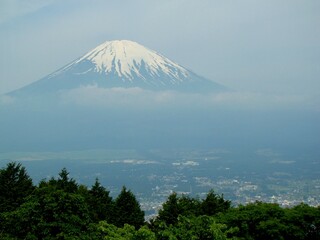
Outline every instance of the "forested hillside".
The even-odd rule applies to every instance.
[[[171,194],[163,205],[157,217],[149,222],[145,222],[144,214],[134,194],[124,186],[115,200],[111,197],[109,191],[96,180],[92,187],[88,187],[77,183],[74,179],[70,178],[67,170],[62,168],[58,178],[54,178],[42,180],[38,185],[34,185],[26,170],[20,163],[9,163],[6,167],[0,170],[0,239],[138,239],[144,240],[166,239],[171,240],[204,239],[260,239],[291,239],[320,239],[320,209],[303,204],[290,208],[282,208],[276,204],[258,202],[245,205],[233,206],[231,202],[211,190],[204,199],[181,196],[175,193]]]

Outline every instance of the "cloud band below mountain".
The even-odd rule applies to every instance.
[[[316,103],[320,96],[286,95],[265,94],[250,92],[226,92],[211,94],[183,93],[174,91],[154,91],[144,90],[140,88],[101,88],[95,85],[88,85],[60,93],[60,100],[65,104],[74,104],[82,106],[99,107],[141,107],[171,107],[175,106],[180,107],[189,107],[223,107],[245,109],[300,109],[319,110]]]

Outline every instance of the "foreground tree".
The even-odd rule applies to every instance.
[[[216,221],[213,217],[205,216],[191,217],[187,217],[180,215],[177,222],[175,225],[171,225],[157,231],[157,239],[166,240],[182,240],[186,239],[201,240],[213,240],[211,239],[220,240],[228,240],[227,236],[229,232],[237,231],[236,227],[233,229],[229,229],[225,224],[216,223]]]
[[[158,225],[159,222],[164,222],[167,226],[176,224],[178,221],[178,217],[181,212],[179,208],[178,199],[178,197],[176,193],[172,193],[168,198],[166,202],[162,205],[162,209],[160,209],[157,217],[154,223],[154,224]]]
[[[302,203],[292,208],[284,209],[285,214],[284,215],[283,220],[288,230],[284,233],[285,239],[290,239],[294,240],[299,239],[320,239],[320,205],[316,208]]]
[[[311,239],[309,240],[320,239],[320,208],[311,207],[305,204],[301,204],[292,208],[282,208],[277,204],[258,202],[233,208],[226,212],[217,216],[217,221],[225,224],[230,227],[235,227],[240,230],[231,236],[243,239],[257,239],[262,240],[273,239],[286,240],[284,239],[296,240]]]
[[[161,222],[165,222],[167,226],[171,225],[175,225],[178,221],[178,219],[179,215],[188,216],[198,216],[200,212],[200,203],[199,199],[189,198],[191,197],[185,196],[178,196],[177,193],[172,193],[168,198],[168,199],[163,205],[161,210],[160,210],[157,218],[156,221]]]
[[[223,199],[223,195],[216,195],[212,189],[207,195],[204,200],[200,200],[197,198],[192,198],[188,196],[179,196],[175,193],[173,193],[169,196],[167,201],[163,205],[162,209],[160,210],[157,219],[152,223],[156,224],[160,222],[164,222],[167,226],[171,225],[175,225],[178,221],[179,216],[195,217],[203,215],[209,216],[213,216],[219,213],[227,211],[231,206],[231,201]]]
[[[12,162],[7,164],[6,168],[0,169],[0,213],[5,212],[12,211],[19,207],[25,200],[25,198],[31,194],[34,189],[34,187],[31,179],[28,175],[24,167],[19,163]]]
[[[56,189],[62,190],[69,193],[74,193],[78,192],[79,187],[75,180],[74,179],[69,177],[69,172],[65,169],[67,168],[63,168],[60,172],[59,174],[59,178],[58,179],[52,178],[48,181],[41,181],[39,185],[40,189],[42,187],[50,187]]]
[[[273,239],[278,240],[309,240],[320,239],[320,207],[315,208],[305,204],[301,204],[292,208],[282,208],[276,204],[259,202],[232,207],[230,202],[212,191],[202,200],[185,196],[179,196],[175,193],[171,194],[156,219],[149,224],[150,229],[144,225],[144,214],[138,202],[132,192],[124,187],[114,202],[107,191],[97,180],[90,190],[85,186],[77,184],[70,176],[65,168],[60,173],[58,179],[53,178],[48,181],[42,181],[38,187],[33,187],[32,182],[25,170],[20,164],[10,163],[7,167],[0,170],[1,209],[0,216],[0,239],[91,239],[168,240],[178,240],[191,239],[198,240],[215,239],[252,240],[256,239],[263,240]]]
[[[115,212],[116,216],[114,220],[115,225],[119,227],[123,227],[125,223],[126,224],[133,225],[136,229],[140,228],[144,223],[144,213],[141,209],[139,203],[134,195],[131,191],[126,189],[126,187],[123,187],[121,192],[118,196],[115,201]]]
[[[215,194],[214,190],[210,190],[205,199],[202,201],[201,206],[201,215],[205,215],[212,216],[217,214],[218,213],[224,212],[231,208],[231,201],[223,199],[223,195],[221,195]]]
[[[74,193],[69,193],[65,191],[48,186],[37,189],[32,196],[23,204],[14,211],[3,214],[3,222],[1,227],[3,232],[5,232],[11,236],[21,239],[64,239],[70,237],[75,237],[79,238],[90,233],[89,228],[91,221],[87,203],[81,195]]]
[[[87,200],[89,205],[93,220],[97,222],[104,220],[105,220],[110,223],[112,223],[114,218],[114,213],[113,215],[114,208],[114,204],[112,199],[113,198],[109,196],[109,191],[108,191],[102,186],[101,185],[97,178],[95,182],[95,183],[89,191],[88,199]]]
[[[111,240],[156,240],[156,238],[155,233],[154,233],[145,226],[141,227],[140,229],[136,230],[135,227],[127,224],[120,228],[106,222],[107,221],[102,221],[101,223],[100,221],[98,228],[104,238],[102,239]]]

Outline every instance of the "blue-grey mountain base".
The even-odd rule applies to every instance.
[[[102,88],[140,88],[153,91],[170,90],[193,92],[216,92],[226,90],[227,88],[197,75],[154,51],[150,50],[135,42],[124,40],[120,41],[108,41],[100,45],[85,55],[55,72],[32,84],[11,93],[14,96],[30,96],[56,93],[81,87],[93,85]]]

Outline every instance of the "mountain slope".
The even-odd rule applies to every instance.
[[[152,50],[146,48],[138,43],[126,40],[108,41],[98,46],[83,56],[62,68],[38,81],[25,87],[13,92],[14,95],[21,95],[53,93],[65,90],[77,88],[81,86],[94,85],[105,88],[120,87],[128,88],[133,87],[138,87],[150,90],[172,90],[193,92],[212,91],[221,91],[227,89],[221,85],[201,77],[177,64]]]

